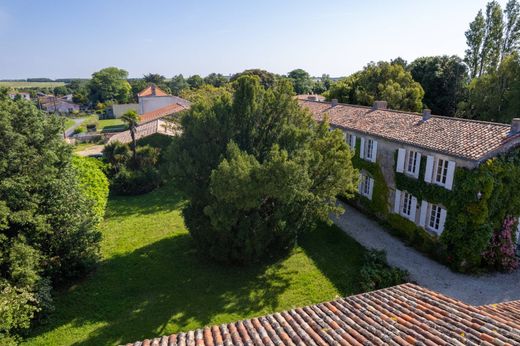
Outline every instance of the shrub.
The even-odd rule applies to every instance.
[[[368,291],[380,289],[404,283],[408,281],[408,277],[409,275],[407,271],[394,267],[390,267],[387,263],[385,251],[381,250],[369,249],[364,256],[364,262],[361,271],[361,286],[364,291]]]
[[[509,272],[513,271],[519,267],[519,261],[516,255],[516,248],[514,240],[514,232],[518,223],[518,219],[511,217],[507,217],[504,221],[501,228],[498,231],[494,232],[490,243],[483,255],[484,260],[486,264],[493,267],[498,270]]]
[[[97,223],[101,222],[104,216],[106,207],[109,189],[109,185],[108,180],[102,169],[102,162],[97,159],[93,158],[74,156],[72,162],[77,174],[79,181],[79,185],[83,193],[92,203],[93,210],[96,217]]]

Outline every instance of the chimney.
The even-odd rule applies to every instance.
[[[513,120],[512,118],[511,129],[511,134],[516,134],[520,132],[520,118],[514,118]]]
[[[423,121],[426,121],[432,117],[431,110],[429,109],[423,109],[422,118]]]
[[[387,103],[386,101],[378,100],[379,101],[375,101],[372,108],[374,110],[383,110],[387,109]]]
[[[338,99],[332,99],[331,102],[331,107],[333,107],[337,105],[338,105]]]
[[[156,96],[156,86],[155,84],[151,84],[151,90],[152,96]]]
[[[314,95],[310,95],[312,96],[308,96],[307,99],[310,101],[317,101],[317,97]]]

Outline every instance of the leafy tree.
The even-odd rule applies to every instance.
[[[128,72],[124,70],[113,67],[109,67],[94,73],[89,83],[90,97],[89,95],[90,101],[94,104],[100,102],[113,101],[121,103],[125,103],[131,99],[131,87],[127,80]]]
[[[169,87],[173,95],[179,96],[183,90],[188,89],[190,86],[181,73],[180,75],[173,76],[169,84]]]
[[[333,84],[328,92],[324,93],[327,99],[338,99],[340,102],[370,106],[377,100],[384,100],[388,102],[389,108],[400,110],[415,111],[420,111],[422,108],[422,100],[424,95],[424,91],[420,84],[415,81],[410,72],[405,70],[401,64],[391,64],[387,62],[369,63],[362,71],[355,73],[348,77]]]
[[[148,84],[145,80],[141,78],[136,78],[138,79],[132,79],[128,80],[129,83],[131,87],[131,91],[132,99],[135,102],[139,101],[138,100],[137,94],[147,87],[149,85]]]
[[[193,103],[199,102],[202,100],[206,100],[216,98],[229,93],[232,88],[229,83],[223,87],[217,88],[213,86],[208,84],[204,84],[204,85],[197,89],[185,89],[181,92],[180,96],[185,99]]]
[[[434,56],[432,57],[422,57],[415,60],[408,67],[414,80],[420,83],[425,92],[423,101],[427,107],[431,109],[433,113],[448,116],[454,116],[457,110],[458,103],[462,101],[465,94],[465,88],[468,82],[468,75],[466,66],[458,56]]]
[[[485,34],[480,55],[479,76],[486,72],[495,72],[500,61],[503,38],[503,20],[501,7],[497,1],[492,1],[487,4],[486,11],[485,27],[484,28]]]
[[[121,120],[127,124],[131,135],[132,140],[132,144],[131,148],[132,150],[134,163],[137,159],[136,154],[136,146],[137,148],[136,139],[136,135],[137,127],[139,123],[139,116],[135,110],[128,110],[126,113],[121,116]]]
[[[401,65],[404,69],[407,69],[408,67],[408,62],[404,59],[400,57],[398,57],[396,58],[391,60],[390,63],[393,64]]]
[[[490,74],[486,74],[472,81],[468,88],[468,101],[460,105],[460,112],[462,116],[479,120],[494,121],[508,123],[520,113],[520,59],[517,52],[506,57],[500,65],[496,73]]]
[[[210,74],[204,78],[204,83],[207,84],[211,85],[215,87],[220,87],[224,85],[228,82],[228,79],[224,76],[222,74],[212,73]]]
[[[294,91],[298,94],[307,94],[311,93],[313,86],[313,82],[308,72],[307,72],[302,69],[296,69],[288,73],[288,77],[291,81],[293,85]]]
[[[520,5],[517,0],[509,0],[504,11],[505,17],[504,33],[504,37],[502,51],[502,58],[517,51],[520,47]]]
[[[151,73],[147,74],[146,73],[143,77],[143,80],[148,84],[152,84],[161,85],[165,83],[166,79],[163,75]]]
[[[190,87],[195,89],[201,87],[204,83],[204,82],[203,78],[199,75],[192,75],[186,80]]]
[[[265,90],[260,84],[259,77],[243,76],[236,79],[236,88],[232,96],[227,94],[197,102],[181,120],[183,133],[174,139],[167,155],[170,162],[170,171],[177,185],[190,202],[183,212],[188,229],[204,253],[218,260],[245,263],[258,260],[264,257],[286,251],[295,244],[300,233],[312,227],[317,219],[328,220],[329,212],[340,211],[334,202],[337,194],[354,192],[356,175],[351,164],[351,153],[339,131],[328,131],[328,123],[318,124],[313,121],[308,111],[301,109],[294,98],[290,84],[287,80],[277,82],[273,88]]]
[[[260,78],[260,82],[261,84],[265,89],[273,87],[274,84],[278,76],[274,74],[265,70],[259,69],[249,69],[248,70],[244,70],[244,71],[233,75],[230,80],[232,82],[236,81],[238,78],[245,75],[250,76],[256,76]]]
[[[48,309],[51,301],[50,283],[57,284],[85,274],[98,259],[100,234],[96,227],[98,220],[93,209],[95,201],[83,191],[78,173],[72,163],[71,148],[62,139],[62,122],[58,117],[39,111],[31,102],[10,100],[0,96],[0,299],[1,303],[0,334],[8,334],[10,328],[25,328],[35,312],[41,308]],[[10,302],[4,311],[4,301]]]
[[[57,96],[62,96],[70,94],[71,90],[66,86],[58,86],[53,89],[53,94]]]

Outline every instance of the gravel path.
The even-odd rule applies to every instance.
[[[81,125],[82,123],[86,118],[76,118],[72,120],[75,122],[72,126],[65,130],[65,137],[71,137],[73,134],[75,129]]]
[[[350,236],[367,248],[382,249],[386,251],[389,264],[409,271],[411,280],[425,287],[463,301],[472,305],[482,305],[520,299],[520,269],[511,274],[496,273],[479,276],[471,276],[453,272],[445,266],[425,256],[414,249],[405,245],[402,241],[392,236],[381,226],[375,221],[350,206],[343,204],[346,210],[344,214],[332,220]]]

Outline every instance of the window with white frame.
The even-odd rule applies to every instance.
[[[445,185],[446,183],[448,172],[448,160],[443,159],[439,158],[437,161],[437,166],[435,171],[434,178],[435,183],[442,185]]]
[[[418,171],[419,166],[418,157],[418,152],[411,150],[409,150],[408,154],[408,158],[406,166],[406,172],[412,175],[416,175]]]
[[[371,160],[373,159],[374,151],[374,141],[371,139],[367,139],[366,146],[366,152],[365,156],[366,158]]]
[[[367,175],[363,174],[361,174],[360,179],[359,189],[359,193],[363,196],[369,198],[367,199],[372,199],[372,194],[374,182],[374,179],[373,179]]]
[[[346,141],[348,145],[349,145],[351,149],[354,149],[355,147],[355,136],[352,134],[351,133],[347,133],[346,136]]]
[[[430,206],[430,210],[429,217],[427,222],[427,226],[429,229],[438,233],[442,232],[443,225],[442,216],[443,212],[443,208],[442,207],[438,205],[433,204]]]
[[[405,216],[410,217],[412,212],[412,195],[406,192],[403,192],[403,198],[401,208],[401,214]]]

